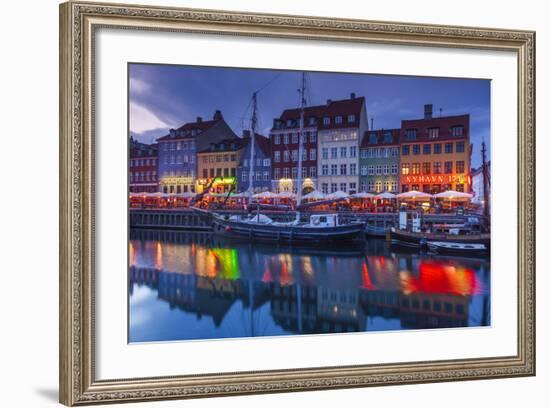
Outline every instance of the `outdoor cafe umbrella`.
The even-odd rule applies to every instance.
[[[348,194],[340,190],[337,191],[332,193],[326,196],[327,199],[341,199],[348,198],[349,196]]]
[[[434,197],[438,198],[449,199],[451,202],[454,198],[459,200],[464,199],[469,199],[473,197],[473,195],[468,193],[460,192],[451,190],[447,190],[447,191],[439,193],[434,195]]]
[[[394,199],[397,197],[393,194],[388,192],[384,192],[375,196],[376,199]]]
[[[417,199],[431,199],[433,196],[431,194],[418,191],[414,190],[406,192],[402,193],[401,193],[397,195],[397,198],[404,200],[408,199],[412,199],[414,201]]]
[[[351,195],[350,197],[354,198],[369,199],[376,197],[374,196],[376,195],[366,192],[362,192]]]
[[[264,191],[253,195],[254,198],[274,198],[278,196],[276,194],[269,191]]]
[[[322,200],[327,196],[321,192],[317,191],[319,190],[315,190],[307,194],[303,197],[303,199],[308,200]]]
[[[295,198],[296,196],[297,195],[293,193],[288,191],[282,191],[276,195],[276,197],[281,198]]]

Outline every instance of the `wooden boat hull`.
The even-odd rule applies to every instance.
[[[459,235],[424,233],[416,233],[404,231],[400,231],[390,230],[390,237],[393,243],[409,246],[426,247],[429,242],[437,241],[442,242],[449,242],[477,244],[482,244],[486,246],[486,248],[490,248],[490,234]]]
[[[427,243],[429,250],[441,254],[457,255],[464,256],[483,256],[489,254],[488,248],[481,244],[475,246],[477,247],[468,246],[468,244],[459,244],[455,247],[438,245],[435,242],[431,243]],[[450,243],[447,244],[454,244],[454,242]]]
[[[222,236],[240,239],[279,242],[293,242],[308,243],[352,241],[361,237],[364,231],[364,223],[352,223],[333,227],[329,227],[285,226],[266,224],[257,224],[240,221],[231,220],[218,216],[213,216],[213,227],[214,233]]]

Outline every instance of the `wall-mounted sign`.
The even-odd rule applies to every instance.
[[[407,183],[449,183],[447,184],[454,183],[465,184],[467,180],[466,176],[462,174],[458,175],[454,175],[416,175],[404,176],[404,181]]]

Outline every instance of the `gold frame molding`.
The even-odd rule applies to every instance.
[[[78,2],[60,4],[60,315],[60,402],[67,405],[183,398],[385,385],[526,376],[535,375],[535,32],[526,31],[296,16],[260,14],[224,11]],[[518,347],[516,356],[389,364],[328,367],[270,371],[166,377],[95,380],[94,325],[94,128],[93,50],[95,30],[101,27],[285,38],[318,39],[349,42],[369,42],[398,45],[417,45],[511,51],[517,53],[518,79],[518,271]]]

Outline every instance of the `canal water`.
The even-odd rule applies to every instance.
[[[171,231],[131,230],[129,248],[129,342],[136,342],[331,333],[466,327],[490,325],[490,259],[439,256],[401,249],[376,238],[356,245],[301,248],[268,244],[237,243],[218,238],[209,233],[196,233]]]

